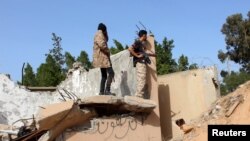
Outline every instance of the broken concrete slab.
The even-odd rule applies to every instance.
[[[66,129],[77,125],[82,124],[89,121],[94,115],[95,117],[95,112],[91,110],[86,109],[84,110],[79,109],[79,106],[75,104],[71,111],[70,111],[65,118],[61,119],[61,121],[52,128],[51,129],[47,131],[47,133],[43,135],[39,141],[52,141],[60,134]]]
[[[225,115],[227,117],[229,117],[234,111],[240,103],[240,101],[236,101],[228,110]]]
[[[9,133],[0,133],[0,141],[9,141],[10,139],[9,135],[7,134]]]
[[[46,130],[51,128],[55,126],[59,121],[69,113],[72,108],[74,104],[73,101],[68,101],[66,102],[65,102],[54,104],[49,105],[41,109],[40,110],[37,117],[37,128],[40,130]]]
[[[95,111],[91,108],[85,109],[80,109],[80,108],[78,104],[73,102],[74,101],[69,101],[60,103],[56,104],[53,104],[49,105],[42,109],[40,111],[38,115],[37,122],[37,130],[38,131],[24,139],[31,139],[39,134],[48,130],[41,138],[40,140],[43,141],[51,141],[55,139],[58,135],[66,129],[85,122],[89,121],[92,117],[96,115]]]
[[[118,97],[109,95],[100,95],[96,96],[93,96],[87,97],[81,100],[81,104],[87,105],[90,104],[111,104],[118,105],[122,103],[123,99],[122,97]]]
[[[81,100],[82,101],[80,105],[83,107],[85,106],[90,107],[88,106],[96,107],[100,107],[101,104],[104,109],[107,105],[109,106],[105,108],[107,108],[117,112],[120,111],[140,112],[149,112],[151,111],[157,106],[155,102],[151,100],[141,98],[133,96],[118,97],[106,95],[98,95],[100,96],[95,96],[87,97]]]
[[[103,95],[99,96],[93,96],[82,99],[79,104],[72,101],[62,102],[63,103],[52,104],[40,109],[37,119],[37,127],[38,131],[37,132],[49,130],[38,140],[41,141],[51,141],[53,140],[66,129],[77,125],[85,123],[90,121],[90,119],[98,114],[99,116],[103,114],[99,110],[113,111],[109,114],[127,113],[123,111],[134,112],[148,112],[153,110],[156,106],[155,101],[129,96],[125,96],[124,98],[120,97]],[[37,134],[31,134],[33,135],[27,138],[31,138]]]
[[[0,124],[0,130],[8,130],[12,128],[12,126],[3,124]]]
[[[126,96],[124,97],[124,101],[123,108],[125,108],[127,110],[137,112],[149,112],[153,110],[157,106],[156,102],[153,101],[148,99],[145,99],[133,96]]]

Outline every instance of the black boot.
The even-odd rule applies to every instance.
[[[105,95],[111,95],[116,96],[116,94],[109,91],[105,91]]]

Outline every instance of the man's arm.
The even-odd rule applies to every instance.
[[[138,58],[144,57],[142,56],[144,55],[135,53],[133,47],[132,46],[128,48],[128,49],[132,55]]]

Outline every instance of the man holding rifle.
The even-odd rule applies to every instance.
[[[150,64],[151,62],[149,58],[149,56],[154,56],[155,58],[155,54],[153,53],[150,54],[145,52],[146,49],[145,42],[147,39],[147,31],[143,30],[140,30],[138,34],[139,38],[140,39],[136,40],[132,46],[128,48],[133,57],[134,67],[136,67],[137,79],[137,85],[136,92],[135,96],[142,98],[144,98],[145,87],[146,83],[146,72],[147,72],[146,68],[146,64]]]

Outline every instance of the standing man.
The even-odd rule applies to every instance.
[[[146,64],[150,64],[151,62],[148,56],[154,56],[156,55],[152,53],[152,54],[145,53],[146,45],[145,47],[145,42],[147,39],[147,31],[143,30],[140,30],[138,34],[139,38],[140,39],[136,40],[132,46],[128,48],[133,57],[134,67],[136,67],[137,79],[137,85],[136,92],[135,96],[142,98],[144,98],[145,87],[146,83],[146,72],[147,72],[146,68]]]
[[[94,39],[93,56],[93,66],[96,68],[100,68],[101,72],[101,77],[102,75],[100,86],[100,95],[115,95],[115,94],[110,92],[111,84],[112,81],[114,77],[114,73],[111,62],[110,57],[110,51],[107,44],[108,40],[108,35],[106,26],[102,23],[101,22],[98,26],[98,30],[95,35]],[[106,88],[105,86],[106,83]]]

